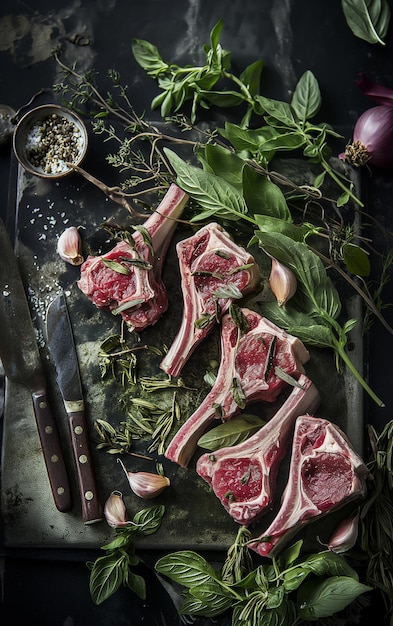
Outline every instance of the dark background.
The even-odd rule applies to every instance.
[[[182,65],[199,63],[203,43],[208,42],[210,30],[220,17],[225,23],[220,43],[232,52],[232,67],[237,75],[252,61],[263,58],[262,94],[288,101],[298,79],[309,68],[317,78],[322,92],[323,104],[318,117],[333,126],[344,137],[337,145],[337,153],[344,149],[358,116],[373,104],[358,90],[355,82],[360,72],[393,89],[393,26],[386,39],[386,46],[369,44],[355,37],[346,24],[339,1],[313,2],[302,0],[237,0],[229,3],[224,0],[146,0],[142,2],[129,0],[76,0],[68,2],[37,0],[33,2],[3,2],[0,11],[0,101],[18,110],[24,107],[40,89],[50,89],[58,78],[58,70],[50,54],[59,43],[64,45],[68,62],[76,60],[84,68],[94,67],[104,82],[107,68],[116,68],[129,86],[135,110],[149,112],[151,98],[157,93],[155,84],[134,61],[131,51],[132,37],[145,39],[157,45],[165,59]],[[177,624],[170,601],[147,568],[147,575],[152,577],[147,602],[138,602],[125,589],[97,608],[89,598],[87,560],[95,557],[90,554],[44,551],[38,554],[9,554],[2,560],[3,606],[4,612],[3,623],[20,625],[30,621],[45,626],[78,626],[85,624],[108,626]],[[372,388],[385,400],[385,408],[379,409],[365,398],[364,423],[373,423],[378,429],[392,417],[391,410],[393,399],[392,338],[376,320],[365,338],[365,370]],[[365,232],[371,235],[376,249],[385,249],[391,230],[393,177],[390,171],[363,171],[363,197],[366,203]],[[10,143],[0,145],[0,208],[2,216],[6,213],[10,172],[13,162]],[[98,176],[110,172],[90,154],[85,168]],[[392,305],[392,290],[389,283],[384,291],[384,304]],[[146,554],[144,558],[149,565],[155,562],[154,555]],[[388,307],[385,312],[391,324],[391,313]],[[372,607],[373,618],[378,607]],[[366,613],[364,623],[370,623]]]

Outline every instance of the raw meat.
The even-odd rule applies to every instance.
[[[228,233],[218,223],[211,223],[201,229],[193,236],[178,243],[176,248],[179,261],[183,299],[183,315],[180,328],[167,354],[160,365],[166,373],[178,377],[184,364],[199,344],[227,311],[234,299],[239,298],[256,289],[260,282],[260,273],[258,265],[250,254],[236,244]],[[235,295],[219,296],[224,292]]]
[[[240,444],[202,455],[197,462],[196,469],[197,473],[212,486],[214,492],[234,520],[241,524],[247,525],[269,510],[273,505],[278,469],[286,453],[296,418],[306,412],[312,413],[319,407],[320,399],[318,391],[314,385],[305,375],[301,375],[298,380],[299,386],[294,387],[290,395],[271,419],[254,435]]]
[[[283,493],[281,506],[275,518],[266,530],[250,547],[262,556],[271,556],[307,523],[316,520],[321,516],[338,509],[352,500],[364,497],[366,490],[365,478],[368,471],[362,460],[354,451],[345,435],[337,426],[326,420],[311,416],[303,415],[296,420],[288,482]]]
[[[120,314],[127,324],[130,331],[134,330],[141,331],[156,322],[168,307],[167,293],[161,277],[163,264],[168,247],[179,217],[189,197],[173,183],[155,211],[145,222],[142,230],[136,230],[132,236],[132,243],[123,240],[109,252],[101,256],[89,256],[81,267],[81,274],[78,285],[81,290],[96,306],[110,311],[115,314]],[[145,240],[143,229],[148,233],[150,241]]]
[[[302,342],[250,309],[242,308],[241,312],[247,322],[248,328],[242,332],[229,313],[222,318],[221,341],[221,361],[214,386],[199,407],[188,419],[179,430],[170,443],[165,453],[166,457],[184,467],[188,464],[196,448],[198,440],[214,419],[228,420],[249,402],[260,400],[273,403],[287,385],[274,369],[278,367],[287,374],[296,378],[305,373],[303,366],[309,359],[310,355]]]

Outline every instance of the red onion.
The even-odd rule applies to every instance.
[[[379,106],[373,107],[367,110],[360,116],[355,125],[352,143],[347,146],[344,154],[340,155],[341,158],[355,167],[363,166],[367,163],[376,167],[387,168],[393,167],[393,101],[391,106]]]
[[[361,73],[356,83],[360,90],[372,100],[378,104],[389,107],[393,107],[393,90],[383,86],[368,78],[365,74]]]

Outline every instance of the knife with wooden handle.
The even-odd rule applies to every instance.
[[[36,421],[46,467],[56,508],[62,512],[70,511],[72,505],[70,487],[56,422],[47,398],[47,387],[25,290],[18,264],[11,241],[3,221],[0,219],[0,328],[0,356],[6,376],[11,381],[25,386],[31,391]]]
[[[91,524],[103,520],[103,509],[99,499],[85,415],[85,409],[78,360],[71,322],[65,295],[62,291],[51,303],[48,308],[46,320],[47,328],[47,338],[51,356],[56,369],[56,377],[68,418],[75,464],[77,474],[83,520],[85,524]]]

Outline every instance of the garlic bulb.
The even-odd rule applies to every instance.
[[[285,305],[288,300],[296,293],[297,285],[297,280],[295,274],[286,266],[282,264],[274,258],[272,258],[271,269],[269,280],[270,287],[277,300],[277,304],[281,306]]]
[[[84,259],[81,253],[81,238],[78,229],[75,227],[69,227],[59,237],[57,245],[57,251],[62,260],[76,266],[83,264]]]
[[[163,475],[140,471],[140,472],[128,472],[120,459],[117,460],[121,465],[128,479],[132,491],[138,496],[145,499],[150,499],[159,495],[164,489],[170,485],[170,480]]]
[[[107,522],[109,526],[116,528],[128,524],[127,519],[127,514],[126,507],[122,498],[122,493],[118,491],[113,491],[110,495],[105,504],[104,509],[104,515]]]

